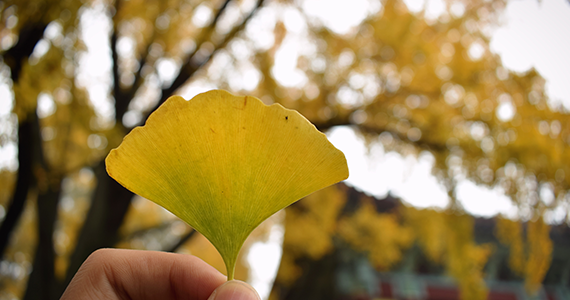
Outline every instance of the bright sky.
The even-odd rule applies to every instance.
[[[563,103],[570,111],[570,85],[568,81],[570,77],[570,5],[568,1],[562,0],[549,0],[541,1],[526,0],[522,1],[509,1],[504,19],[505,24],[494,33],[490,46],[492,51],[500,55],[505,66],[513,71],[524,72],[533,67],[547,80],[546,85],[547,93],[553,101]]]

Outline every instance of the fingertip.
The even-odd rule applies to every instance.
[[[217,288],[211,295],[207,300],[262,300],[258,294],[252,286],[242,281],[235,280],[231,280],[226,282]]]

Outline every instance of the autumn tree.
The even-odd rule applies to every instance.
[[[455,184],[464,178],[489,187],[500,187],[520,210],[517,223],[501,222],[501,228],[515,228],[520,220],[532,222],[525,243],[498,234],[517,254],[512,266],[525,276],[530,290],[535,290],[549,265],[548,230],[545,217],[568,206],[570,125],[566,108],[553,106],[544,91],[544,79],[534,70],[519,75],[504,68],[499,57],[488,50],[489,38],[485,33],[506,5],[504,1],[447,1],[447,10],[436,19],[409,11],[404,3],[398,0],[372,1],[370,11],[361,23],[346,33],[338,34],[309,12],[304,1],[157,1],[127,0],[105,1],[3,1],[0,37],[2,52],[2,80],[8,91],[11,113],[2,115],[1,146],[18,148],[17,163],[2,170],[2,204],[6,212],[0,230],[0,252],[7,267],[3,296],[57,299],[86,257],[97,248],[117,246],[175,251],[188,246],[187,239],[196,239],[193,231],[127,191],[107,175],[103,159],[135,125],[139,125],[171,95],[208,87],[257,96],[267,103],[278,103],[301,112],[323,132],[337,126],[349,126],[371,143],[380,141],[385,149],[407,155],[430,154],[436,159],[433,172],[446,188],[451,202],[448,210],[456,214],[438,223],[427,213],[420,216],[412,211],[397,216],[377,216],[367,205],[341,217],[342,197],[332,192],[322,200],[331,205],[309,204],[304,214],[288,213],[286,239],[297,240],[283,256],[284,282],[291,282],[301,274],[294,261],[302,257],[316,259],[330,253],[335,235],[355,249],[370,254],[370,260],[379,268],[389,268],[414,240],[436,260],[447,254],[446,268],[464,285],[464,299],[484,299],[484,288],[468,290],[481,283],[480,273],[465,274],[469,267],[479,269],[485,262],[486,247],[474,243],[471,236],[472,224],[455,196]],[[107,29],[104,48],[110,64],[98,89],[92,89],[84,76],[90,37],[86,34],[89,19],[101,18]],[[292,49],[295,54],[291,82],[280,78],[281,54]],[[375,238],[361,234],[390,226],[407,233],[396,238],[380,231]],[[425,237],[440,233],[452,242],[444,245],[424,243]],[[294,217],[314,225],[314,231],[295,230]],[[459,264],[464,254],[475,258],[476,267]],[[427,220],[434,223],[430,230],[413,224]],[[144,214],[146,223],[129,215]],[[391,251],[374,250],[371,245],[379,245]],[[168,231],[173,238],[159,239]],[[367,238],[375,239],[376,243],[362,243]],[[319,241],[307,247],[307,239]]]

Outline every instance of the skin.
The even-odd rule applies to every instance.
[[[102,249],[96,251],[85,261],[72,280],[60,300],[83,299],[87,300],[94,299],[136,299],[140,300],[153,299],[218,300],[260,300],[259,296],[251,286],[241,281],[226,281],[226,277],[205,262],[194,256],[181,254],[149,251],[112,249]]]

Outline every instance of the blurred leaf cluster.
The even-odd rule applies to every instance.
[[[307,8],[309,1],[297,0],[93,0],[77,1],[33,0],[7,0],[0,2],[0,82],[3,106],[9,109],[0,115],[0,146],[6,154],[12,152],[16,157],[0,166],[0,201],[3,216],[0,232],[0,299],[58,299],[71,277],[91,252],[104,246],[173,251],[198,254],[222,270],[220,257],[212,257],[205,239],[161,209],[124,189],[106,174],[103,159],[135,125],[139,125],[172,94],[191,95],[206,88],[222,88],[237,94],[246,94],[299,111],[324,132],[338,126],[349,126],[368,143],[405,156],[429,155],[434,158],[433,173],[446,188],[451,203],[446,211],[422,210],[404,206],[384,212],[375,211],[376,199],[366,199],[352,208],[343,185],[331,187],[300,202],[285,211],[283,255],[272,296],[284,300],[300,280],[307,280],[307,266],[318,266],[324,274],[331,273],[327,261],[340,247],[364,254],[378,271],[395,268],[410,249],[418,246],[428,258],[457,280],[463,299],[485,299],[484,267],[496,246],[475,241],[474,222],[456,199],[456,182],[466,179],[504,192],[519,210],[516,219],[497,218],[496,237],[510,252],[510,268],[523,279],[530,294],[538,290],[549,267],[553,249],[547,219],[568,223],[570,172],[570,119],[566,108],[553,105],[545,93],[545,81],[534,69],[523,74],[510,72],[489,49],[489,34],[506,4],[504,0],[446,1],[446,10],[435,19],[423,11],[412,14],[401,0],[367,1],[370,6],[362,23],[340,34]],[[90,61],[93,24],[98,24],[106,42],[98,46],[104,61]],[[242,258],[236,276],[244,280],[249,274]],[[269,224],[248,243],[268,238]],[[89,67],[104,70],[94,75]],[[283,79],[283,70],[294,75]]]

